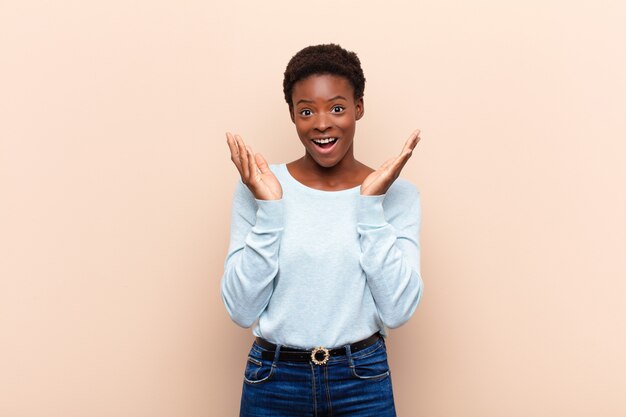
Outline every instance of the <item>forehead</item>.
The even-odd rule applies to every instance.
[[[296,103],[300,100],[325,101],[338,96],[342,96],[349,100],[354,99],[354,90],[347,78],[341,76],[328,74],[314,74],[301,80],[294,84],[292,95],[293,102]]]

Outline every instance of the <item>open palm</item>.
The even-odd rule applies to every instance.
[[[243,183],[248,187],[256,199],[261,200],[276,200],[282,198],[282,188],[279,181],[270,169],[262,155],[258,153],[255,155],[250,147],[245,144],[241,136],[226,132],[227,141],[231,154],[231,159],[239,172]]]
[[[361,186],[360,191],[361,195],[380,195],[385,194],[391,185],[399,176],[404,166],[412,155],[413,150],[419,141],[420,130],[416,129],[410,136],[406,142],[401,152],[397,157],[391,158],[386,161],[376,170],[366,177]]]

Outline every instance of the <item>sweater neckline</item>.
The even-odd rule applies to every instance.
[[[285,162],[279,165],[280,169],[284,171],[284,175],[290,183],[294,184],[297,187],[305,190],[309,192],[321,194],[326,195],[331,195],[348,194],[357,192],[360,192],[360,185],[350,188],[339,190],[329,191],[331,190],[322,190],[310,187],[302,183],[292,176],[287,167]]]

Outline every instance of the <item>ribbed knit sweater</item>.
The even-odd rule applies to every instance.
[[[222,297],[231,319],[244,328],[254,325],[253,334],[278,344],[305,349],[321,346],[334,348],[363,339],[379,331],[385,336],[387,328],[395,328],[406,322],[414,312],[422,295],[423,283],[420,273],[420,250],[419,239],[421,212],[419,191],[409,181],[398,178],[383,196],[360,196],[360,187],[337,191],[324,191],[307,187],[291,176],[285,164],[269,166],[280,182],[283,190],[282,200],[258,201],[240,180],[233,198],[230,242],[221,283]]]

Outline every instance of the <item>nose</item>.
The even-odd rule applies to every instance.
[[[330,115],[328,115],[323,112],[322,112],[317,115],[315,122],[314,128],[319,131],[322,132],[326,131],[331,126]]]

